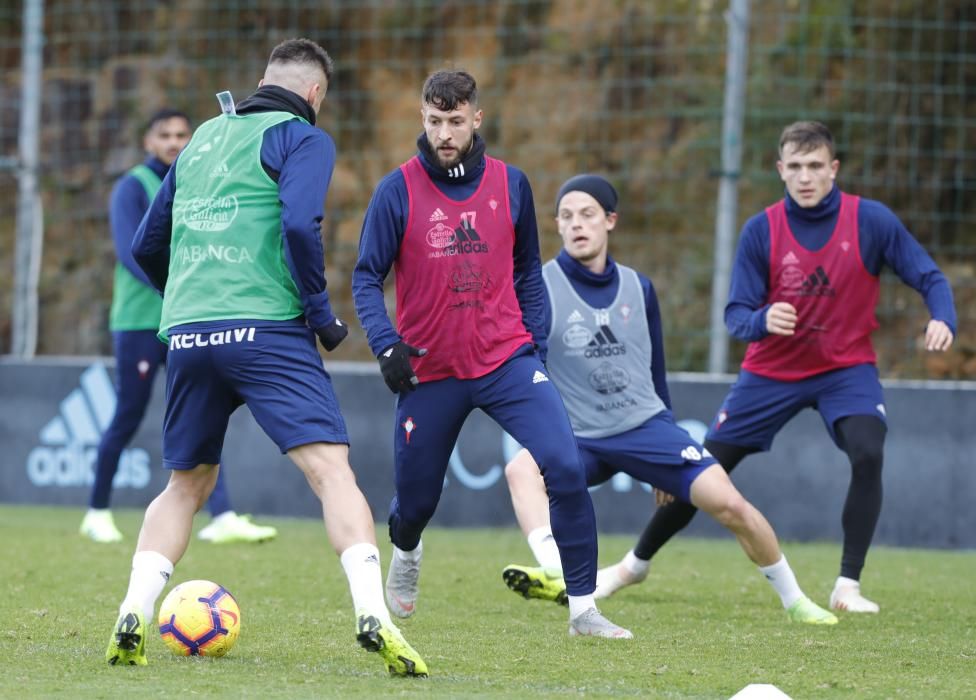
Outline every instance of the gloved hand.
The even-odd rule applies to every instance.
[[[339,319],[335,317],[332,322],[320,328],[316,329],[316,334],[325,349],[330,352],[338,346],[348,334],[348,326]]]
[[[419,349],[409,345],[402,340],[385,349],[378,357],[381,370],[384,380],[392,392],[396,393],[412,391],[419,383],[410,363],[409,357],[421,357],[427,354],[427,349],[423,348]]]

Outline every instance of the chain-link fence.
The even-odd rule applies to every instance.
[[[239,100],[254,88],[273,44],[292,36],[308,36],[325,45],[338,67],[319,123],[334,136],[340,153],[325,225],[329,289],[340,316],[354,318],[349,285],[365,205],[377,180],[412,154],[420,128],[419,89],[426,74],[441,67],[463,67],[479,78],[488,151],[525,169],[535,190],[545,255],[558,250],[551,202],[562,179],[583,170],[604,172],[621,191],[621,221],[611,240],[616,257],[652,276],[661,297],[670,370],[706,369],[726,46],[726,3],[709,0],[331,0],[45,0],[40,178],[45,222],[38,353],[77,354],[110,353],[107,321],[114,256],[107,224],[107,197],[114,179],[140,159],[140,130],[147,115],[164,104],[184,109],[198,122],[218,113],[214,92],[229,88]],[[799,118],[822,119],[832,127],[840,149],[842,188],[888,203],[936,258],[954,285],[960,317],[958,348],[946,357],[927,357],[917,346],[927,312],[915,292],[885,276],[877,341],[884,376],[976,377],[976,333],[973,329],[976,276],[976,106],[971,85],[976,83],[976,7],[966,0],[752,1],[738,224],[783,194],[775,169],[777,138],[782,125]],[[22,0],[9,0],[0,7],[0,171],[0,352],[10,351],[17,141],[21,94]],[[344,359],[368,359],[364,335],[357,329],[336,355]],[[731,357],[733,370],[743,348],[735,343]]]

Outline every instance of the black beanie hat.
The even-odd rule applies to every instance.
[[[581,174],[570,178],[560,187],[556,199],[556,208],[558,213],[559,203],[565,194],[574,191],[580,191],[591,195],[603,208],[607,214],[615,212],[618,198],[616,191],[609,181],[599,175],[589,174]]]

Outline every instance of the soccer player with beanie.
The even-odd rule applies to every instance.
[[[811,624],[836,624],[837,618],[804,596],[766,518],[739,493],[717,461],[674,420],[666,378],[661,318],[655,289],[648,278],[615,261],[609,253],[609,238],[618,221],[616,191],[605,178],[585,173],[569,179],[560,189],[556,199],[557,225],[564,249],[542,269],[551,309],[548,327],[548,368],[568,410],[589,486],[601,484],[621,471],[656,488],[659,503],[673,497],[704,509],[736,536],[742,548],[777,592],[790,620]],[[552,544],[545,509],[546,489],[531,453],[522,449],[505,468],[514,509],[541,567],[510,566],[505,569],[505,579],[511,589],[527,597],[560,600],[561,559]]]

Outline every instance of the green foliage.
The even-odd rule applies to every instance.
[[[790,626],[770,588],[731,540],[679,539],[660,553],[645,584],[626,590],[600,606],[610,618],[634,630],[633,642],[568,638],[565,608],[516,597],[505,588],[499,575],[504,564],[531,558],[518,530],[429,530],[426,536],[418,615],[400,624],[408,639],[425,657],[433,675],[426,681],[387,678],[380,659],[357,648],[346,581],[318,521],[279,519],[279,539],[263,545],[210,545],[195,540],[173,576],[173,584],[195,577],[220,581],[238,598],[242,611],[242,635],[236,647],[223,659],[178,658],[169,653],[157,636],[148,640],[149,668],[109,668],[103,661],[104,648],[128,579],[129,561],[142,513],[121,510],[116,519],[129,541],[118,545],[96,545],[76,535],[82,509],[6,507],[0,508],[4,593],[0,599],[0,697],[112,698],[121,696],[266,698],[377,697],[614,697],[727,698],[749,683],[772,683],[794,698],[976,698],[976,616],[972,604],[973,553],[874,548],[864,580],[866,592],[883,605],[880,616],[845,616],[835,628]],[[840,554],[837,544],[786,544],[785,549],[806,593],[825,604]],[[603,565],[625,552],[632,539],[618,536],[602,538]],[[385,571],[389,547],[381,543]]]

